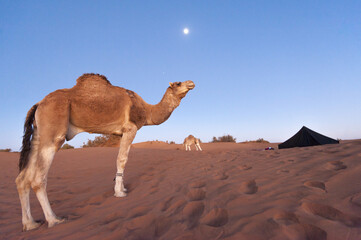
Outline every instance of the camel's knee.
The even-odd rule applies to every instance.
[[[34,192],[36,193],[41,189],[47,188],[46,187],[46,183],[33,183],[35,184],[31,184],[31,186]]]
[[[29,180],[26,175],[25,171],[24,171],[20,172],[20,173],[15,180],[16,185],[19,193],[21,193],[27,189],[30,188]]]
[[[45,189],[47,184],[47,180],[46,182],[45,178],[36,178],[32,181],[31,182],[31,187],[35,193],[41,189]]]

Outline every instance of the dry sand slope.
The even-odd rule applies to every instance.
[[[38,229],[28,232],[21,232],[21,211],[14,181],[17,174],[18,153],[0,153],[0,238],[7,239],[253,239],[318,239],[361,239],[361,140],[345,141],[338,145],[330,145],[269,151],[261,151],[265,147],[276,144],[202,144],[203,152],[185,152],[180,145],[150,144],[133,144],[125,174],[125,182],[129,192],[126,198],[113,198],[113,180],[116,169],[115,162],[118,148],[98,148],[67,150],[60,151],[56,156],[49,174],[48,193],[54,211],[60,216],[67,216],[69,221],[50,229],[43,225]],[[40,206],[32,192],[31,200],[34,219],[44,219]]]

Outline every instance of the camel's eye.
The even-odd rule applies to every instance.
[[[181,85],[181,82],[176,82],[176,85],[179,86]]]

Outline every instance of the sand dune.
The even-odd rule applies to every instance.
[[[361,140],[354,140],[335,145],[264,151],[264,147],[276,147],[276,144],[256,144],[214,143],[202,144],[203,151],[184,152],[182,145],[159,143],[146,143],[134,144],[131,150],[125,174],[125,184],[129,193],[126,198],[113,198],[113,179],[116,171],[115,160],[118,152],[117,148],[94,148],[67,150],[59,151],[49,172],[48,185],[48,195],[54,211],[60,216],[67,216],[69,221],[48,229],[45,223],[39,229],[22,233],[21,210],[14,181],[17,174],[18,153],[0,153],[0,238],[5,239],[212,239],[316,239],[361,239]],[[35,219],[45,220],[39,204],[32,192],[31,197],[32,211]]]

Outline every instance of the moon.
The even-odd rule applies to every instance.
[[[189,29],[188,28],[184,28],[183,31],[183,32],[186,36],[189,32]]]

